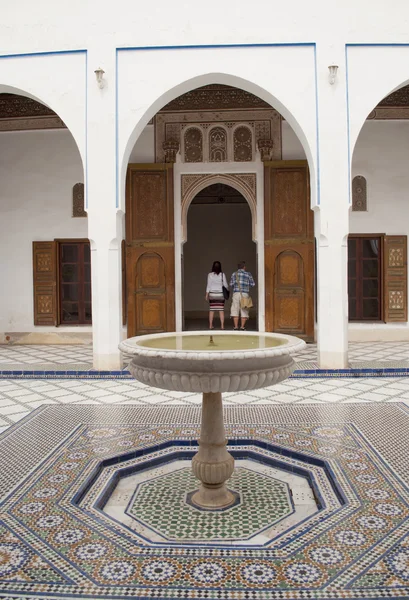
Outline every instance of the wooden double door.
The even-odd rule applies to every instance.
[[[310,208],[309,175],[307,161],[275,161],[265,163],[264,172],[265,250],[266,330],[298,336],[308,341],[314,341],[314,292],[315,252],[313,212]]]
[[[174,241],[173,185],[173,164],[163,164],[129,165],[127,177],[125,258],[126,284],[125,292],[126,302],[124,309],[127,319],[128,336],[169,331],[175,331],[175,298]]]
[[[313,214],[310,208],[308,169],[306,161],[278,161],[265,164],[265,264],[266,330],[296,335],[311,341],[314,336],[314,251]],[[129,164],[127,179],[125,261],[126,284],[124,310],[127,317],[128,336],[175,330],[175,269],[173,179],[173,163],[160,164]]]

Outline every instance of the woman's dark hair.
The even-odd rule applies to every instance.
[[[220,274],[222,271],[221,263],[218,261],[214,261],[214,262],[212,266],[212,272],[218,274]]]

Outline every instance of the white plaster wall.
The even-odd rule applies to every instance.
[[[282,123],[282,160],[306,160],[306,155],[304,149],[299,139],[294,131],[289,124],[289,123],[283,120]]]
[[[155,162],[155,150],[154,127],[153,125],[147,125],[140,135],[133,148],[129,159],[129,163],[151,163]]]
[[[179,0],[170,3],[165,0],[158,0],[154,5],[147,3],[138,5],[137,10],[132,0],[103,4],[90,0],[72,0],[62,19],[59,5],[49,0],[39,0],[35,6],[27,0],[9,5],[2,18],[1,35],[5,52],[36,51],[81,48],[92,42],[102,50],[104,46],[116,43],[125,47],[135,45],[146,46],[186,44],[266,43],[272,40],[276,43],[303,42],[317,39],[327,46],[329,58],[338,41],[358,42],[389,41],[406,43],[409,10],[405,0],[394,0],[393,9],[386,11],[383,0],[347,0],[342,3],[316,0],[306,3],[302,0],[294,0],[290,3],[267,3],[263,0],[254,0],[250,8],[247,0],[236,0],[233,11],[230,3],[223,3],[218,0],[208,0],[205,11],[202,5],[188,5]]]
[[[242,260],[246,261],[247,268],[252,274],[257,283],[257,270],[256,245],[252,240],[252,232],[251,213],[247,204],[211,204],[207,205],[199,204],[191,204],[188,214],[187,242],[183,245],[184,259],[184,307],[185,313],[208,310],[208,305],[204,299],[208,274],[214,261],[219,259],[229,284],[231,274],[237,270],[237,263]],[[257,306],[257,286],[252,293],[253,300]],[[228,301],[226,308],[230,307]]]
[[[34,327],[33,320],[32,242],[52,240],[56,238],[87,238],[87,218],[72,218],[72,188],[75,183],[83,181],[83,171],[79,152],[72,136],[67,130],[0,133],[0,279],[2,292],[0,296],[0,334],[5,332],[60,331],[73,331],[76,327]],[[89,326],[80,331],[90,331]]]
[[[350,233],[362,233],[409,234],[409,121],[376,121],[368,120],[364,125],[358,138],[353,157],[352,166],[352,176],[363,175],[367,181],[368,212],[350,212]]]
[[[409,235],[409,172],[408,168],[409,146],[409,121],[370,121],[365,123],[359,135],[355,148],[352,164],[352,176],[363,175],[367,181],[367,212],[350,212],[350,233],[376,233],[394,235]],[[409,339],[409,324],[359,323],[349,323],[349,337],[351,341],[404,340]]]

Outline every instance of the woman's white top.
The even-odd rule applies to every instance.
[[[213,272],[208,274],[206,293],[215,292],[222,293],[222,285],[228,289],[227,281],[224,273],[217,274]]]

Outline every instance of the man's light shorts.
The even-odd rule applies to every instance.
[[[233,294],[231,306],[231,317],[237,317],[241,316],[243,318],[249,318],[249,311],[248,309],[244,309],[240,307],[240,296],[247,297],[250,295],[247,293],[234,292]]]

